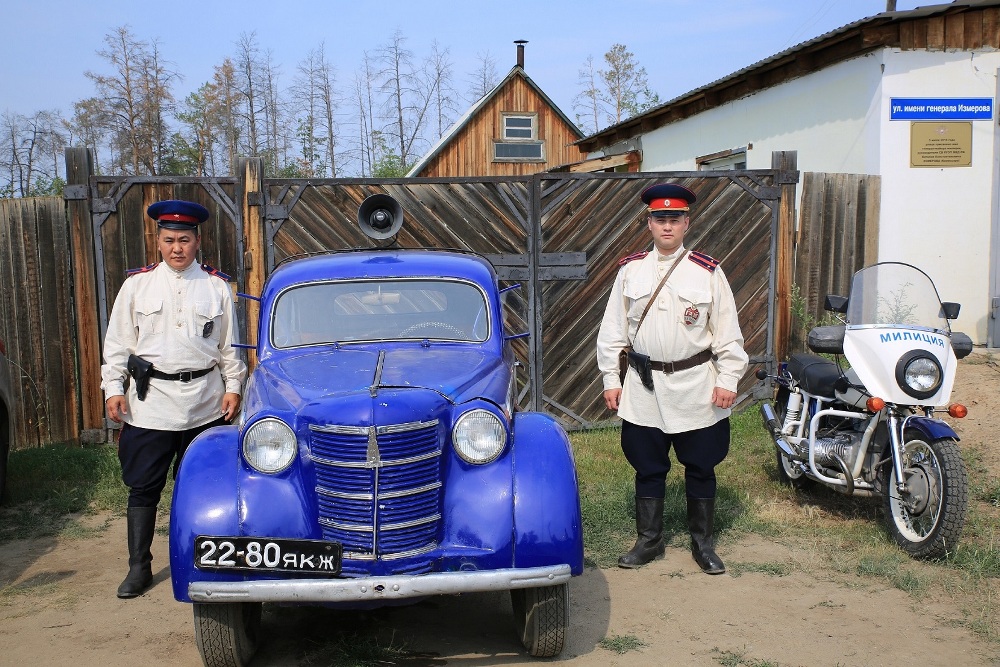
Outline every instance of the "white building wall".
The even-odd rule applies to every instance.
[[[971,167],[910,168],[910,121],[889,121],[891,97],[996,97],[1000,53],[909,51],[886,51],[880,104],[882,189],[879,242],[879,259],[909,262],[923,269],[934,280],[943,300],[961,302],[963,311],[953,327],[970,335],[976,343],[986,344],[990,312],[990,248],[993,223],[993,191],[996,186],[995,147],[996,110],[992,121],[972,121],[972,163]]]
[[[799,171],[855,173],[877,173],[878,159],[878,88],[880,84],[880,54],[872,54],[845,62],[649,132],[642,137],[642,171],[692,171],[697,169],[696,157],[734,148],[752,145],[747,154],[747,169],[770,169],[772,151],[796,150]]]
[[[879,260],[910,262],[927,272],[937,285],[942,299],[962,302],[962,314],[953,327],[969,334],[977,344],[986,344],[990,294],[990,244],[1000,241],[993,238],[993,192],[997,182],[994,132],[998,121],[973,121],[972,167],[962,168],[910,168],[910,121],[889,121],[891,97],[996,97],[1000,52],[901,51],[885,49],[835,65],[642,135],[642,171],[696,171],[696,157],[748,146],[747,169],[770,169],[773,151],[796,151],[799,171],[880,174],[882,179],[879,243]]]

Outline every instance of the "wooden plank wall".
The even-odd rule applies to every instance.
[[[800,203],[800,221],[796,250],[795,283],[798,303],[793,303],[793,312],[798,315],[793,325],[792,350],[804,350],[805,335],[810,327],[831,317],[823,308],[825,296],[829,294],[847,295],[851,278],[856,271],[877,261],[881,178],[876,175],[820,173],[805,172],[803,176]]]
[[[596,337],[620,258],[651,247],[645,207],[638,198],[643,189],[666,178],[639,174],[640,178],[626,178],[622,175],[598,175],[585,179],[543,179],[542,220],[542,252],[585,252],[587,257],[587,281],[551,281],[543,285],[543,306],[544,392],[548,410],[569,422],[583,425],[610,419],[602,398],[602,383],[596,367]],[[763,359],[768,353],[767,342],[772,210],[728,176],[714,171],[668,179],[692,189],[699,199],[692,209],[692,223],[684,245],[718,258],[733,289],[746,348],[752,358]],[[748,392],[756,381],[752,374],[757,367],[753,364],[740,384],[740,393]],[[770,185],[771,175],[761,179]]]
[[[422,177],[460,176],[465,177],[494,176],[525,176],[583,159],[584,155],[574,142],[582,137],[564,121],[552,106],[527,83],[522,76],[513,76],[504,87],[479,110],[436,156],[430,159],[418,175]],[[493,141],[502,138],[501,112],[537,112],[538,139],[545,142],[545,162],[493,162]]]
[[[773,169],[756,172],[657,174],[543,174],[521,178],[297,181],[263,180],[259,197],[247,197],[239,179],[116,179],[93,176],[86,205],[103,210],[93,214],[104,250],[93,264],[105,282],[103,293],[109,309],[124,278],[124,269],[156,261],[151,222],[145,219],[144,208],[155,199],[178,198],[200,201],[213,213],[203,241],[205,260],[232,274],[243,292],[250,273],[267,264],[257,255],[244,266],[239,221],[250,210],[269,211],[256,234],[274,232],[273,256],[277,260],[301,252],[371,244],[357,229],[356,209],[368,194],[385,191],[401,202],[408,220],[398,239],[404,247],[459,247],[486,254],[528,255],[532,252],[531,229],[541,229],[537,253],[586,253],[587,279],[546,281],[538,287],[544,406],[573,425],[598,423],[610,417],[602,406],[593,346],[596,332],[619,258],[648,246],[639,194],[647,185],[669,179],[689,186],[699,195],[688,245],[720,259],[736,295],[749,354],[761,359],[767,355],[772,209],[752,193],[764,189],[774,198]],[[78,370],[74,313],[69,296],[76,280],[97,280],[84,269],[71,276],[69,225],[65,201],[54,199],[0,201],[0,332],[15,362],[26,369],[19,390],[19,446],[32,446],[77,438],[81,421],[103,419],[103,405],[98,401],[95,415],[85,415],[78,382],[83,373],[99,374],[99,367]],[[877,179],[817,175],[810,178],[802,209],[812,218],[803,224],[797,272],[808,272],[809,262],[827,261],[827,244],[819,243],[811,253],[802,253],[818,230],[815,220],[839,214],[836,203],[864,198],[865,225],[855,239],[871,231],[877,204]],[[530,295],[528,284],[508,294],[506,315],[511,333],[528,331]],[[517,357],[528,362],[528,340],[515,340]],[[749,373],[740,388],[744,392],[754,382]],[[843,214],[841,226],[850,225],[851,216]],[[529,376],[526,367],[519,382],[524,386]],[[100,326],[95,317],[86,327]],[[244,317],[242,337],[248,341]]]
[[[64,201],[60,198],[0,199],[0,338],[7,346],[14,395],[15,449],[76,440],[79,434],[78,390],[72,305],[72,287],[69,232]]]

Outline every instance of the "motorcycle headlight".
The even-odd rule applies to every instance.
[[[463,460],[475,464],[483,464],[492,461],[498,457],[503,450],[506,440],[506,431],[502,422],[495,414],[483,409],[474,409],[462,415],[458,420],[453,428],[452,437],[454,449]]]
[[[293,461],[296,451],[296,439],[292,430],[282,421],[272,418],[267,418],[254,423],[244,434],[242,447],[244,456],[249,465],[260,472],[269,473],[277,473],[287,468]]]
[[[943,374],[940,364],[936,358],[923,351],[916,350],[906,354],[897,362],[896,371],[896,381],[906,394],[918,399],[925,399],[937,393],[942,383]]]

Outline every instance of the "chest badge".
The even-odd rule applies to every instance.
[[[204,326],[202,336],[207,339],[211,334],[214,328],[214,321],[208,321]]]
[[[684,312],[684,320],[686,325],[690,326],[696,323],[700,315],[700,311],[694,306],[689,306]]]

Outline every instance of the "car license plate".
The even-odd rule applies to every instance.
[[[195,540],[195,565],[198,569],[214,571],[245,571],[292,572],[300,574],[336,575],[340,573],[342,558],[342,547],[341,543],[313,540],[198,536]]]

